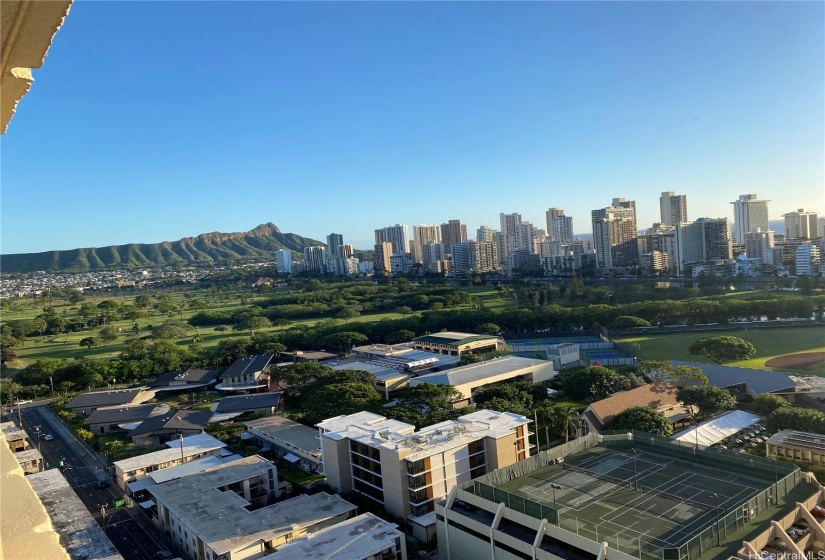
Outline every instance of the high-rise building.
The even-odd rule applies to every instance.
[[[500,213],[501,234],[503,238],[501,249],[499,256],[503,263],[506,259],[510,252],[516,250],[516,245],[517,227],[522,221],[521,215],[517,213],[506,214]]]
[[[820,262],[820,251],[818,246],[812,243],[808,242],[800,245],[796,250],[795,262],[796,264],[796,276],[805,276],[814,277],[818,271]]]
[[[489,242],[494,242],[494,234],[498,232],[486,225],[481,225],[477,230],[476,241]]]
[[[292,274],[292,255],[290,250],[279,250],[275,252],[275,262],[278,273]]]
[[[391,257],[393,253],[393,247],[392,243],[388,241],[383,241],[385,242],[377,243],[374,247],[374,255],[373,264],[375,273],[380,274],[391,274],[392,270],[391,261]]]
[[[531,253],[537,253],[534,249],[534,241],[535,237],[534,226],[529,222],[521,222],[516,227],[514,235],[514,241],[513,250],[525,250]]]
[[[661,224],[668,226],[675,226],[675,224],[688,221],[686,195],[677,195],[673,192],[662,192],[660,199],[660,208]]]
[[[760,200],[756,194],[748,194],[744,195],[740,195],[738,200],[731,203],[734,207],[733,242],[738,243],[744,243],[746,239],[747,233],[756,231],[757,227],[763,231],[767,231],[770,229],[769,224],[768,206],[769,200]]]
[[[458,274],[470,272],[471,270],[470,252],[470,242],[464,242],[451,245],[451,268],[453,272]]]
[[[448,250],[455,244],[459,244],[465,242],[467,239],[467,229],[466,225],[461,224],[460,220],[449,220],[448,222],[440,225],[441,235],[441,240],[446,250]]]
[[[400,225],[396,224],[395,226],[390,226],[375,230],[375,245],[387,242],[392,243],[392,254],[397,253],[410,253],[408,229],[406,225]]]
[[[422,263],[425,269],[434,273],[442,273],[446,272],[446,258],[444,253],[443,244],[431,241],[422,246]]]
[[[346,259],[354,257],[354,246],[350,244],[342,244],[341,247],[341,257]]]
[[[470,249],[470,259],[471,269],[475,272],[494,272],[498,267],[498,254],[496,244],[491,241],[469,241]]]
[[[342,234],[330,233],[332,234],[327,235],[327,258],[337,258],[342,257],[341,247],[343,246],[343,238]]]
[[[557,208],[549,208],[546,213],[547,230],[547,234],[552,242],[568,243],[573,241],[573,230],[572,217],[564,215],[564,210]]]
[[[312,246],[310,247],[305,247],[303,251],[305,266],[304,270],[316,270],[323,271],[324,266],[326,259],[326,248],[323,246]]]
[[[591,211],[593,238],[596,254],[596,261],[599,268],[606,269],[636,266],[638,259],[637,234],[637,227],[634,201],[626,201],[622,198],[613,199],[613,206]]]
[[[733,258],[733,254],[729,222],[727,218],[714,219],[706,218],[701,218],[693,222],[683,222],[676,225],[675,233],[676,239],[676,267],[679,274],[684,274],[688,266],[728,262]]]
[[[750,232],[746,235],[745,246],[745,251],[748,258],[764,258],[765,253],[772,250],[775,246],[775,239],[773,230],[763,231],[758,228],[755,232]]]
[[[441,228],[436,225],[422,225],[413,226],[413,235],[414,239],[413,250],[413,261],[416,263],[423,263],[423,247],[431,242],[441,243]]]
[[[795,212],[790,212],[783,215],[785,223],[785,239],[813,239],[819,236],[817,233],[817,226],[818,216],[816,212],[807,212],[803,209],[800,209]]]

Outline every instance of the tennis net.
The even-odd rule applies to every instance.
[[[601,473],[593,472],[580,467],[574,466],[568,463],[563,463],[563,468],[567,470],[584,474],[594,478],[604,480],[618,485],[624,487],[631,487],[632,485],[631,481],[622,478],[614,477]]]

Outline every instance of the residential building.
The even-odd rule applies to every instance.
[[[804,462],[817,467],[825,467],[825,435],[791,430],[784,430],[775,434],[766,440],[766,456],[778,460]]]
[[[506,261],[506,268],[508,276],[512,276],[514,273],[519,272],[530,275],[538,276],[542,276],[544,272],[541,265],[541,259],[539,255],[526,250],[512,250],[508,255]]]
[[[290,250],[279,250],[275,252],[275,262],[278,273],[288,274],[292,274],[292,254]]]
[[[291,541],[279,547],[273,555],[263,557],[264,560],[407,560],[405,535],[396,526],[370,513],[366,513]]]
[[[328,258],[343,258],[342,248],[343,246],[343,234],[331,233],[327,237],[326,253]]]
[[[674,226],[679,223],[688,221],[686,195],[677,195],[673,192],[662,192],[660,199],[660,208],[661,224],[668,226]]]
[[[374,247],[374,258],[373,263],[375,272],[379,274],[387,275],[392,273],[391,258],[393,251],[392,243],[386,241],[376,244]]]
[[[494,234],[499,232],[486,225],[482,225],[477,229],[476,236],[476,241],[483,242],[494,242]]]
[[[598,268],[602,269],[625,268],[634,266],[638,263],[637,231],[635,205],[632,201],[626,202],[622,199],[614,199],[613,206],[591,211],[592,228]]]
[[[443,246],[443,244],[431,241],[422,246],[422,263],[425,269],[430,272],[439,273],[447,272],[447,261]]]
[[[322,456],[318,431],[307,426],[280,416],[272,416],[245,422],[247,433],[263,445],[271,446],[279,457],[303,470],[312,473],[322,471]]]
[[[41,472],[43,469],[43,457],[37,448],[33,448],[15,453],[14,457],[25,474],[31,474]]]
[[[183,464],[204,457],[212,456],[219,457],[231,455],[231,452],[226,451],[226,444],[207,434],[199,434],[193,436],[185,437],[181,440],[167,442],[167,449],[141,455],[114,462],[116,481],[119,487],[126,493],[128,483],[155,471]]]
[[[449,220],[447,223],[441,224],[440,229],[442,243],[446,249],[451,249],[453,245],[463,243],[467,240],[467,227],[458,220]]]
[[[494,336],[455,332],[441,332],[414,338],[413,345],[415,349],[429,351],[438,354],[461,356],[468,354],[492,352],[503,348],[503,341]]]
[[[350,244],[342,244],[340,248],[341,257],[345,259],[349,259],[354,257],[354,246]]]
[[[390,226],[375,230],[375,244],[380,245],[386,242],[391,244],[392,248],[389,254],[406,253],[410,253],[409,242],[409,237],[407,225],[400,225],[396,224],[395,226]]]
[[[500,213],[500,233],[502,237],[500,251],[500,257],[504,263],[509,254],[515,249],[517,232],[517,227],[522,221],[521,215],[517,213],[509,213],[511,214]]]
[[[452,245],[450,250],[451,270],[453,273],[458,274],[467,273],[471,271],[470,251],[469,241],[464,243],[457,243]]]
[[[360,275],[369,275],[373,274],[375,270],[374,267],[374,263],[369,261],[359,261],[357,264],[357,273]]]
[[[273,354],[263,354],[236,359],[219,378],[220,382],[215,388],[222,391],[240,391],[265,389],[268,385],[269,371],[269,365],[273,357]]]
[[[241,395],[222,398],[213,408],[215,415],[220,415],[222,419],[231,415],[231,417],[239,416],[243,414],[252,414],[256,413],[273,414],[279,409],[280,401],[280,393],[276,392],[261,393],[248,395]]]
[[[790,212],[783,215],[785,226],[785,239],[813,239],[820,236],[817,232],[817,228],[818,216],[816,212],[808,212],[803,209],[799,209],[795,212]]]
[[[821,257],[819,247],[811,242],[801,244],[797,249],[795,261],[796,265],[796,276],[801,276],[805,275],[810,277],[814,277],[819,273],[820,257]]]
[[[435,503],[446,496],[454,485],[467,482],[495,469],[505,467],[527,458],[531,454],[527,427],[530,421],[522,415],[480,410],[454,420],[433,425],[416,432],[414,426],[368,412],[330,418],[318,424],[323,455],[324,469],[328,484],[342,493],[354,491],[381,505],[394,515],[403,518],[412,525],[414,535],[425,543],[435,537]]]
[[[188,369],[182,372],[178,371],[166,373],[159,376],[147,384],[151,389],[157,392],[187,392],[204,391],[217,382],[218,376],[218,370]]]
[[[30,448],[30,447],[25,430],[18,428],[14,422],[4,422],[0,424],[0,429],[12,452],[17,453]]]
[[[177,548],[190,560],[242,560],[246,558],[258,558],[274,551],[281,545],[354,516],[356,507],[338,497],[323,493],[310,496],[303,495],[286,501],[271,503],[279,495],[275,465],[256,455],[204,470],[148,489],[157,508],[157,522],[161,529],[168,532]]]
[[[204,427],[210,420],[213,414],[209,411],[189,410],[179,410],[148,417],[127,433],[136,447],[149,446],[157,446],[182,437],[197,435],[204,433]]]
[[[91,392],[78,395],[69,401],[65,406],[75,414],[79,416],[89,416],[98,408],[115,406],[134,405],[143,403],[155,397],[155,392],[141,388],[122,390]]]
[[[304,264],[304,270],[309,271],[313,270],[322,272],[326,261],[326,248],[323,246],[311,246],[303,248]]]
[[[437,244],[441,243],[441,227],[437,225],[427,225],[421,224],[413,227],[413,236],[414,240],[413,249],[413,263],[424,263],[423,256],[423,247],[431,243]]]
[[[770,228],[769,221],[768,206],[769,200],[760,200],[756,194],[739,195],[739,199],[731,203],[734,207],[733,241],[737,243],[745,243],[747,233],[754,231],[758,228],[767,232]]]
[[[723,264],[728,262],[732,259],[733,255],[729,224],[727,218],[715,219],[701,218],[694,222],[685,222],[677,224],[675,229],[676,255],[676,268],[680,275],[685,274],[691,265],[704,264]]]
[[[413,264],[409,253],[397,253],[390,256],[390,268],[393,273],[403,273],[411,271]]]
[[[526,380],[536,383],[543,383],[554,379],[557,374],[551,361],[533,359],[511,355],[481,362],[457,367],[443,371],[418,376],[410,380],[410,386],[414,387],[424,383],[453,386],[461,395],[461,400],[453,403],[454,408],[460,408],[468,405],[472,400],[473,393],[478,389],[507,382]]]
[[[149,417],[156,413],[168,412],[168,405],[162,405],[158,403],[149,403],[149,404],[125,406],[103,407],[97,409],[84,421],[84,425],[94,434],[123,433],[132,429]]]
[[[569,243],[573,241],[573,226],[572,217],[564,215],[564,209],[556,208],[550,208],[546,211],[547,233],[551,241],[561,243]]]
[[[243,456],[236,454],[213,456],[207,456],[178,465],[152,472],[137,479],[127,484],[127,494],[135,501],[141,503],[143,507],[150,505],[145,502],[151,498],[147,491],[151,487],[169,482],[191,474],[200,472],[210,468],[241,459]]]
[[[688,417],[686,410],[676,398],[678,389],[675,385],[668,383],[652,383],[629,390],[620,392],[590,404],[581,415],[581,436],[593,432],[600,432],[604,430],[605,426],[619,414],[630,408],[639,406],[651,409],[663,413],[674,426],[683,425]]]
[[[495,243],[488,241],[468,241],[470,252],[470,267],[472,271],[480,273],[488,272],[492,272],[498,269],[498,255]]]
[[[756,231],[746,233],[745,246],[745,252],[748,258],[764,259],[766,254],[772,251],[775,246],[775,238],[773,230],[763,231],[758,227]]]

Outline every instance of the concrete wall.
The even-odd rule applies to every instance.
[[[352,490],[352,480],[350,467],[349,448],[349,439],[335,440],[327,437],[321,436],[321,442],[324,461],[324,473],[327,478],[327,483],[341,493],[345,493]]]

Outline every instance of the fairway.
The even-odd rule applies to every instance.
[[[688,351],[689,346],[698,339],[726,335],[739,337],[753,344],[756,349],[755,355],[749,359],[731,362],[725,365],[762,369],[788,371],[788,368],[773,368],[766,365],[769,360],[794,353],[825,352],[825,325],[818,325],[814,327],[797,328],[791,327],[757,330],[732,329],[728,331],[723,331],[651,335],[618,339],[614,342],[631,343],[639,343],[639,360],[674,360],[710,363],[708,359],[702,356],[691,355]],[[825,374],[821,367],[813,367],[808,373]]]

